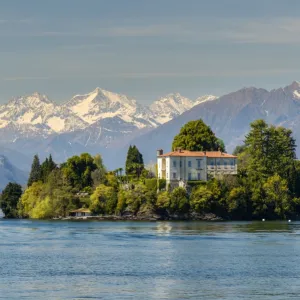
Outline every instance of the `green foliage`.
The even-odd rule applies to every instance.
[[[18,215],[17,208],[18,202],[22,194],[22,188],[19,184],[9,182],[2,192],[1,198],[0,201],[0,207],[3,212],[5,216],[5,218],[16,218]]]
[[[117,204],[116,211],[118,214],[122,214],[126,208],[126,199],[128,199],[131,195],[130,191],[120,190],[117,197],[118,199]]]
[[[227,200],[228,211],[232,216],[233,218],[242,219],[249,219],[251,216],[251,208],[250,204],[249,193],[246,188],[246,187],[242,186],[238,186],[230,190]]]
[[[167,189],[166,188],[166,179],[158,179],[158,186],[159,190]]]
[[[40,163],[38,155],[35,155],[33,161],[31,168],[31,170],[28,181],[27,186],[30,187],[34,182],[38,182],[38,181],[42,180],[41,166]]]
[[[140,153],[138,149],[135,145],[133,146],[130,145],[129,149],[128,150],[126,162],[126,174],[129,175],[133,175],[137,177],[140,177],[141,174],[144,169],[144,163],[142,154]]]
[[[291,131],[282,127],[269,126],[261,119],[251,123],[251,129],[245,140],[246,151],[249,155],[248,166],[248,173],[251,178],[255,180],[263,180],[275,174],[287,178],[291,170],[294,170],[296,156],[295,151],[296,146]]]
[[[244,144],[242,145],[240,145],[236,146],[236,147],[233,152],[232,154],[236,156],[237,156],[242,153],[246,150],[246,145]]]
[[[68,159],[63,169],[64,174],[66,179],[71,186],[79,189],[80,190],[88,186],[92,186],[93,183],[92,178],[92,172],[96,170],[97,166],[94,161],[94,159],[89,153],[84,153],[79,156],[74,156]]]
[[[59,169],[54,169],[51,173],[48,178],[47,182],[43,184],[41,181],[35,182],[28,188],[26,190],[19,201],[18,206],[19,216],[40,219],[45,219],[63,216],[64,217],[68,215],[69,210],[81,207],[79,199],[75,197],[71,186],[67,185],[63,172]]]
[[[186,190],[180,187],[176,188],[171,192],[170,198],[170,202],[169,209],[171,213],[176,214],[180,214],[187,213],[189,210],[189,203],[188,196]]]
[[[128,191],[127,197],[128,196],[130,197],[126,198],[126,204],[130,211],[134,212],[136,214],[143,203],[146,203],[147,198],[146,197],[147,188],[143,185],[135,185],[134,189]]]
[[[108,215],[114,214],[116,209],[117,203],[117,194],[114,188],[110,186],[106,186],[102,184],[100,185],[99,185],[91,196],[91,200],[90,209],[93,214],[110,214]]]
[[[145,179],[145,184],[146,188],[150,191],[152,191],[156,192],[157,190],[157,186],[158,180],[156,178],[152,178],[150,179]]]
[[[172,146],[173,151],[179,148],[186,150],[195,151],[215,151],[219,150],[224,152],[225,150],[224,143],[219,139],[215,135],[209,126],[207,126],[201,119],[196,121],[191,121],[184,125],[181,129],[179,134],[175,136]]]
[[[47,181],[50,174],[53,170],[57,167],[52,158],[51,153],[48,159],[47,157],[46,160],[42,163],[41,168],[41,178],[43,182],[45,182]]]
[[[198,187],[200,185],[206,185],[206,182],[204,181],[198,181],[194,180],[196,181],[188,181],[187,184],[192,188]]]
[[[167,209],[171,206],[170,205],[171,200],[169,192],[165,191],[164,192],[160,192],[157,197],[157,201],[156,206],[160,209]]]
[[[287,181],[283,179],[277,174],[273,176],[268,178],[268,180],[264,183],[263,187],[265,194],[265,204],[267,207],[267,214],[266,216],[270,217],[270,214],[275,214],[274,218],[275,217],[285,218],[286,214],[291,211],[291,199],[288,187]]]

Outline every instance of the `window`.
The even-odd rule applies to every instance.
[[[173,167],[176,168],[176,161],[173,161]]]
[[[201,160],[197,160],[197,168],[200,169],[201,167]]]
[[[198,172],[197,177],[198,180],[201,180],[201,174],[202,173]]]
[[[188,173],[188,180],[192,180],[192,178],[191,173]]]
[[[214,164],[214,160],[212,158],[210,161],[210,164],[213,168]]]
[[[188,161],[188,167],[191,168],[192,166],[192,162],[190,161]]]
[[[176,179],[176,173],[174,171],[173,175],[173,179]]]
[[[182,161],[180,161],[180,169],[182,166]]]
[[[227,168],[227,160],[226,159],[222,160],[224,161],[224,167]]]
[[[233,167],[235,164],[235,160],[233,159],[231,159],[231,166]]]

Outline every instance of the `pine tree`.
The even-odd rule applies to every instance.
[[[28,187],[30,187],[34,181],[35,182],[42,180],[42,176],[41,167],[38,155],[35,155],[33,161],[30,174],[29,176],[28,183],[27,182]]]

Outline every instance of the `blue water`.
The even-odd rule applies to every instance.
[[[0,220],[0,299],[231,299],[300,299],[300,223],[272,222],[247,223],[243,222],[230,223],[170,222],[149,223],[129,222],[55,222],[20,220],[15,221]]]

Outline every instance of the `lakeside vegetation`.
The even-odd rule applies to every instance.
[[[65,162],[59,165],[54,162],[50,155],[41,165],[37,154],[34,158],[27,188],[23,191],[17,183],[9,183],[2,193],[0,206],[7,218],[27,218],[48,219],[68,216],[71,210],[81,208],[89,208],[93,215],[99,215],[134,216],[148,218],[155,216],[162,219],[187,219],[204,218],[208,213],[222,218],[235,220],[296,218],[300,213],[300,163],[296,158],[295,150],[296,144],[291,131],[282,127],[275,127],[267,124],[262,119],[251,123],[250,131],[245,138],[243,145],[237,146],[234,152],[238,157],[238,176],[229,175],[217,178],[212,178],[207,182],[196,182],[187,190],[179,187],[170,191],[164,180],[156,180],[156,165],[145,167],[143,157],[136,146],[130,146],[128,150],[125,171],[121,168],[110,172],[104,166],[101,155],[92,156],[87,153],[71,157]],[[224,144],[202,120],[188,122],[175,138],[172,147],[196,151],[200,150],[211,151],[220,149],[225,150]]]

